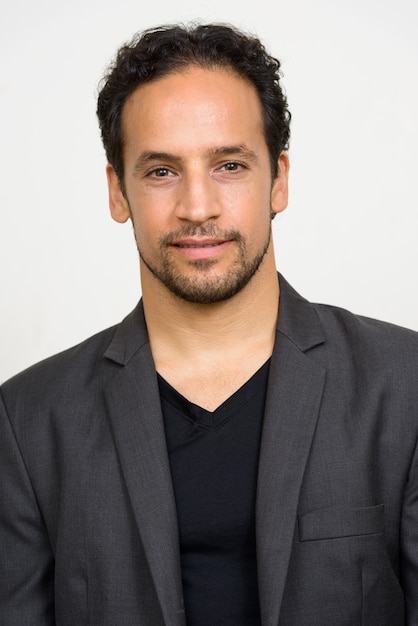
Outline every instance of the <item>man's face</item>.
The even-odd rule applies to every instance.
[[[203,304],[222,301],[238,293],[253,278],[271,245],[271,211],[278,212],[286,208],[288,159],[283,153],[279,160],[280,176],[272,182],[268,150],[263,133],[261,106],[254,88],[235,74],[224,70],[207,70],[192,66],[183,71],[141,86],[132,94],[125,105],[122,120],[123,125],[125,178],[123,196],[115,171],[108,165],[111,214],[118,222],[132,219],[141,262],[141,280],[155,280],[184,300]]]

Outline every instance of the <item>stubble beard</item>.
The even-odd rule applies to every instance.
[[[252,259],[248,258],[247,248],[245,238],[237,231],[219,231],[213,224],[209,223],[204,226],[198,227],[191,225],[161,238],[159,242],[160,256],[161,261],[158,267],[149,261],[142,252],[135,235],[138,250],[141,260],[148,269],[171,293],[185,301],[197,304],[212,304],[225,301],[236,295],[249,283],[260,267],[269,247],[271,236],[271,228],[269,228],[265,243],[258,254]],[[174,261],[171,245],[174,241],[193,236],[212,237],[232,241],[237,247],[237,257],[230,267],[222,274],[211,274],[211,270],[216,266],[217,261],[209,259],[192,260],[186,261],[195,271],[192,277],[184,274]]]

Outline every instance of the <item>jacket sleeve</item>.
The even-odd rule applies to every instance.
[[[402,585],[405,593],[406,619],[407,626],[416,626],[418,623],[418,440],[414,451],[415,453],[411,465],[404,496],[401,532],[401,543]]]
[[[25,464],[20,452],[3,400],[0,395],[0,621],[3,626],[51,626],[55,624],[54,611],[54,560],[46,528],[42,518]]]

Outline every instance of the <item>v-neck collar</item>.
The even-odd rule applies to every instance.
[[[240,411],[241,407],[248,404],[254,396],[261,392],[265,393],[267,386],[270,358],[241,386],[241,387],[228,398],[214,411],[209,411],[191,402],[167,382],[161,375],[157,374],[161,400],[167,402],[171,405],[171,407],[188,420],[193,422],[198,426],[204,429],[220,428],[229,418],[232,414]]]

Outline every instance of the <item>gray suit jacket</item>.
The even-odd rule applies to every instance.
[[[256,518],[260,600],[263,626],[389,626],[418,625],[418,333],[353,315],[338,308],[307,303],[280,276],[281,296],[277,336],[271,364],[259,469]],[[175,506],[155,372],[141,305],[118,326],[100,333],[80,345],[33,367],[3,384],[0,406],[0,622],[1,626],[164,626],[185,626]]]

